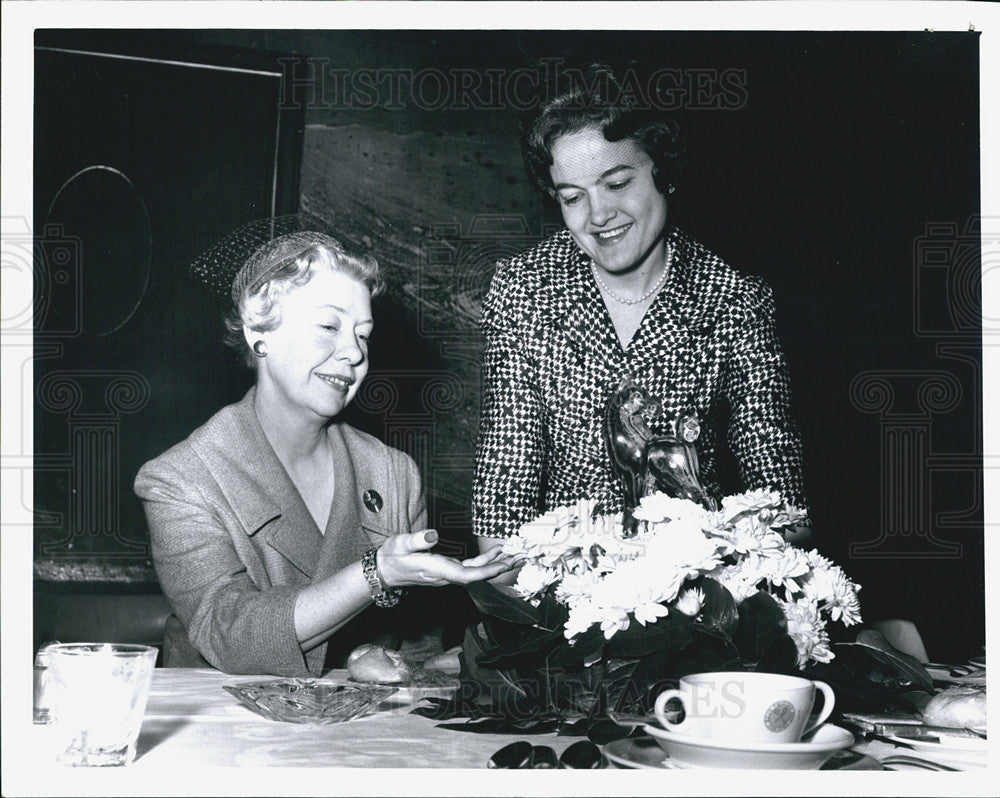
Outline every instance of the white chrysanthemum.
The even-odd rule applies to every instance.
[[[617,632],[626,630],[630,626],[630,621],[627,614],[623,613],[613,613],[601,621],[600,625],[605,639],[610,640]]]
[[[581,603],[589,601],[600,581],[599,575],[592,572],[565,575],[556,587],[555,594],[557,600],[571,608]]]
[[[641,497],[639,506],[632,512],[635,518],[652,523],[658,523],[670,521],[690,521],[700,526],[709,524],[709,513],[701,506],[689,500],[671,497],[661,492],[652,495]]]
[[[726,549],[727,553],[746,554],[755,553],[765,556],[779,556],[788,545],[780,534],[774,531],[767,525],[762,523],[756,516],[740,516],[733,525],[717,533],[729,543]]]
[[[675,570],[683,573],[686,578],[715,568],[721,561],[720,547],[721,541],[707,535],[698,524],[690,521],[676,521],[659,528],[647,543],[644,559],[655,561],[661,568]]]
[[[807,521],[808,515],[806,511],[792,505],[785,503],[781,509],[775,513],[769,524],[775,528],[781,528],[797,526]]]
[[[756,515],[762,511],[768,511],[772,515],[784,508],[784,503],[779,493],[765,489],[760,489],[722,498],[722,511],[721,512],[726,521],[732,521],[742,514]]]
[[[504,554],[522,558],[543,567],[554,569],[559,573],[577,573],[603,565],[606,571],[608,563],[599,560],[609,551],[617,552],[624,546],[621,534],[621,515],[592,517],[596,502],[588,499],[571,506],[558,507],[544,514],[534,521],[523,525],[518,534],[504,543]],[[635,546],[631,555],[635,557]]]
[[[526,599],[536,606],[540,601],[541,594],[551,585],[558,581],[560,574],[553,569],[545,568],[533,563],[527,563],[520,570],[513,588],[521,597]]]
[[[517,534],[521,541],[524,548],[528,549],[542,547],[549,547],[557,543],[560,531],[570,522],[564,508],[558,508],[522,525]]]
[[[600,620],[594,607],[589,601],[581,600],[570,606],[568,617],[564,627],[564,635],[566,639],[572,641],[574,637],[588,630],[592,625]]]
[[[860,608],[857,593],[860,588],[848,578],[841,568],[832,564],[826,567],[814,568],[803,582],[803,591],[806,598],[817,603],[833,620],[843,622],[847,627],[861,622]]]
[[[762,572],[767,580],[777,587],[783,588],[789,598],[801,593],[802,589],[798,580],[810,571],[805,553],[801,550],[790,546],[781,551],[781,556],[762,558],[760,562]]]
[[[633,619],[643,625],[656,622],[674,608],[690,617],[698,617],[705,603],[705,591],[687,587],[688,580],[705,575],[718,580],[739,603],[763,589],[788,602],[786,612],[801,661],[832,659],[822,617],[830,617],[848,624],[860,622],[856,585],[816,551],[806,553],[789,545],[778,530],[804,519],[805,513],[788,505],[773,491],[759,490],[723,499],[723,510],[712,513],[689,501],[658,494],[643,498],[634,515],[644,522],[629,539],[622,536],[622,514],[594,517],[595,502],[589,500],[554,509],[522,528],[517,537],[504,543],[504,552],[525,562],[515,586],[518,594],[537,605],[542,595],[554,586],[553,594],[569,611],[564,633],[570,641],[597,624],[607,640],[628,627]]]
[[[527,554],[528,547],[524,538],[519,534],[515,534],[505,539],[502,544],[502,550],[503,554],[509,557]]]
[[[594,588],[591,597],[595,604],[604,607],[622,608],[630,612],[641,606],[659,602],[672,601],[676,596],[685,577],[680,572],[661,568],[652,558],[642,558],[621,564],[615,571],[606,575]]]
[[[695,617],[700,613],[705,601],[705,594],[703,590],[699,588],[689,588],[681,592],[675,604],[676,609],[680,612],[689,617]]]
[[[656,602],[647,602],[647,603],[636,606],[633,612],[635,618],[640,624],[644,626],[648,623],[654,623],[661,617],[665,616],[670,612],[664,604]]]
[[[833,600],[834,594],[834,585],[835,577],[831,566],[812,567],[809,572],[801,581],[803,597],[815,603],[820,604]]]
[[[737,603],[741,602],[758,592],[760,584],[763,578],[758,569],[745,561],[738,564],[725,567],[712,577],[730,592]]]
[[[814,569],[824,569],[833,566],[833,562],[819,553],[817,549],[814,548],[806,553],[806,558],[810,567]]]
[[[525,523],[518,532],[518,536],[523,540],[525,548],[532,549],[540,548],[562,550],[571,545],[575,537],[580,531],[593,525],[592,516],[597,503],[593,500],[582,500],[575,505],[561,506],[548,511],[532,521]]]
[[[830,648],[830,642],[817,606],[810,601],[786,602],[779,602],[787,620],[789,634],[797,647],[799,667],[804,667],[810,660],[824,663],[829,662],[835,657]]]

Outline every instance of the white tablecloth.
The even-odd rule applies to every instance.
[[[156,670],[137,749],[136,767],[159,767],[179,760],[190,766],[228,766],[345,767],[484,768],[492,752],[524,735],[484,735],[441,729],[430,719],[410,714],[411,705],[345,723],[315,725],[275,722],[252,713],[221,687],[225,685],[259,681],[272,677],[229,676],[209,669],[160,669]],[[558,754],[579,738],[547,736],[532,741],[552,746]]]
[[[510,742],[526,739],[536,745],[550,745],[558,754],[582,738],[548,735],[486,734],[441,729],[436,721],[409,713],[413,706],[405,705],[361,719],[328,725],[297,724],[272,721],[249,711],[222,687],[274,678],[263,676],[230,676],[211,669],[156,669],[137,747],[137,756],[131,770],[163,771],[172,768],[235,767],[464,768],[485,768],[492,753]],[[879,760],[893,753],[920,754],[880,741],[861,741],[852,749]],[[346,672],[333,672],[329,676],[346,678]],[[44,734],[44,727],[35,727],[37,734]]]

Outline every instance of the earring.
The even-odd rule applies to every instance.
[[[675,193],[676,187],[672,185],[668,187],[668,193],[673,195],[674,191]]]
[[[259,358],[264,358],[267,354],[266,343],[262,340],[256,340],[252,346],[252,350],[255,356]]]

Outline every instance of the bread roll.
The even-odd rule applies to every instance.
[[[347,663],[349,664],[367,652],[377,648],[374,644],[364,644],[351,651],[347,658]]]
[[[423,662],[423,668],[430,670],[437,670],[452,674],[459,674],[461,669],[459,655],[461,651],[461,647],[456,647],[442,653],[429,658]]]
[[[932,725],[963,728],[984,727],[986,723],[986,688],[955,686],[949,688],[934,696],[924,708],[922,715],[925,722]]]
[[[397,684],[411,680],[411,669],[399,653],[376,646],[361,646],[349,655],[347,665],[350,676],[356,681],[361,682],[383,684]]]

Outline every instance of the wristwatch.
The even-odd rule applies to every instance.
[[[378,608],[391,608],[398,604],[405,591],[399,588],[386,588],[382,582],[378,571],[376,555],[378,548],[371,548],[362,556],[362,566],[364,575],[368,583],[374,603]]]

